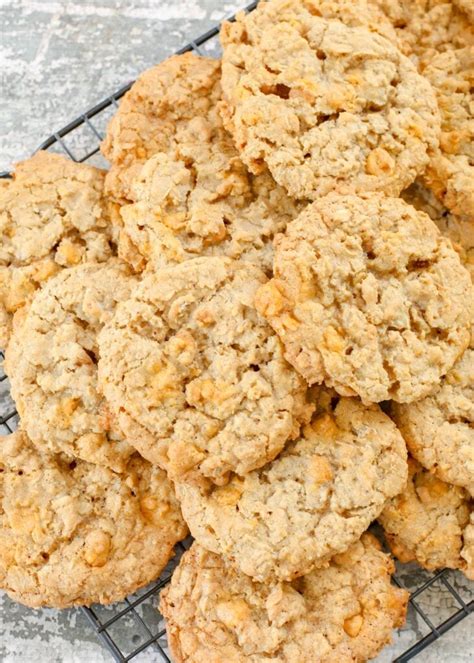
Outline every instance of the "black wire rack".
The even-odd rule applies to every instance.
[[[406,588],[410,593],[407,627],[399,632],[397,651],[405,650],[393,659],[394,663],[403,663],[412,659],[473,612],[472,588],[460,573],[445,569],[435,573],[428,573],[413,565],[398,565],[394,580],[398,586]],[[166,641],[166,633],[163,619],[156,608],[160,591],[170,580],[172,572],[190,541],[186,541],[176,546],[176,555],[159,579],[146,588],[127,598],[123,602],[109,606],[96,606],[80,609],[99,639],[117,662],[140,661],[145,653],[152,655],[145,659],[162,663],[172,663]],[[101,101],[45,140],[37,149],[64,153],[75,162],[94,162],[99,154],[100,144],[109,120],[118,107],[120,98],[132,87],[129,83]],[[10,398],[7,377],[0,369],[0,434],[12,433],[18,425],[18,415]],[[179,54],[191,51],[204,55],[218,56],[220,52],[218,38],[220,24],[175,52]],[[243,10],[248,12],[253,10],[259,2],[253,2]],[[434,615],[429,615],[434,596],[436,607]],[[3,172],[0,177],[9,177],[9,172]]]

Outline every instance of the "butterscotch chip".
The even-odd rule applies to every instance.
[[[87,165],[75,163],[64,157],[46,152],[40,152],[31,158],[17,165],[13,179],[5,181],[0,189],[0,346],[5,348],[11,331],[12,315],[25,304],[29,302],[36,291],[44,282],[64,268],[86,262],[104,262],[111,257],[113,250],[110,216],[111,211],[103,196],[103,189],[105,172]]]
[[[391,585],[390,578],[395,566],[389,556],[382,552],[376,539],[370,533],[365,535],[344,554],[333,560],[327,568],[314,571],[291,583],[278,582],[258,583],[231,568],[222,558],[206,551],[195,543],[182,558],[169,586],[161,594],[160,610],[167,620],[167,633],[170,649],[176,663],[198,663],[228,661],[234,663],[259,663],[265,659],[286,663],[347,663],[367,660],[375,656],[385,644],[390,643],[392,630],[404,624],[408,593]]]
[[[439,388],[431,395],[414,403],[404,405],[396,404],[393,411],[396,422],[404,437],[412,455],[425,467],[436,474],[441,480],[466,488],[474,497],[474,338],[470,346],[447,374],[442,378]]]
[[[474,44],[474,26],[467,14],[462,11],[460,5],[463,0],[406,0],[369,0],[369,5],[378,8],[391,23],[396,34],[396,43],[402,51],[412,59],[421,71],[440,53],[468,46]],[[465,1],[472,4],[472,0]]]
[[[357,196],[330,194],[309,206],[275,240],[274,279],[259,290],[256,301],[257,308],[278,333],[285,347],[285,357],[311,384],[324,382],[346,396],[358,395],[366,402],[376,402],[391,399],[401,402],[412,402],[432,392],[469,343],[473,297],[470,277],[448,239],[444,238],[427,215],[406,204],[403,200],[372,193]],[[273,306],[274,292],[280,293],[279,307]],[[297,325],[284,325],[288,316],[297,321]]]
[[[61,608],[98,602],[111,603],[119,600],[158,577],[173,553],[173,547],[187,532],[172,486],[163,471],[151,465],[136,454],[130,458],[121,474],[61,454],[52,455],[38,451],[22,430],[0,440],[0,587],[13,599],[31,607],[48,606]],[[154,500],[154,511],[143,510],[143,503]]]
[[[429,164],[423,179],[445,206],[458,215],[465,216],[474,226],[474,95],[473,91],[474,73],[474,45],[467,48],[449,51],[435,57],[424,71],[424,75],[431,83],[436,94],[441,116],[441,134],[439,148],[433,150]]]
[[[25,430],[33,442],[43,449],[67,454],[120,471],[134,451],[118,427],[97,387],[97,363],[98,359],[97,334],[112,314],[118,301],[127,298],[135,283],[127,267],[115,259],[103,265],[85,264],[65,270],[49,281],[35,296],[28,310],[17,323],[6,353],[5,368],[10,380],[12,393]]]
[[[316,14],[318,3],[295,0],[272,0],[260,4],[254,12],[239,16],[236,23],[227,25],[222,32],[223,53],[222,80],[224,102],[222,108],[225,125],[233,137],[244,162],[254,174],[268,169],[276,180],[294,197],[315,199],[333,190],[345,193],[379,190],[396,196],[423,171],[428,161],[428,150],[437,148],[440,120],[434,94],[428,82],[418,74],[414,65],[388,40],[365,27],[348,27],[338,20],[322,18]]]
[[[270,578],[289,580],[307,573],[316,566],[324,566],[332,556],[345,550],[356,541],[383,509],[388,499],[401,491],[407,479],[406,448],[401,435],[391,420],[375,405],[366,407],[357,399],[342,399],[335,408],[315,415],[312,422],[304,428],[300,438],[289,446],[271,463],[240,478],[234,479],[226,486],[212,489],[202,495],[196,487],[178,483],[176,487],[186,521],[199,544],[225,558],[239,571],[259,581],[266,581]]]
[[[469,539],[471,531],[474,505],[467,491],[460,487],[443,482],[416,462],[410,458],[408,484],[403,492],[391,500],[379,517],[392,552],[403,563],[416,561],[425,568],[431,571],[447,567],[461,570],[469,577],[474,578],[474,563],[472,543]]]
[[[308,421],[313,408],[306,400],[306,388],[303,380],[284,360],[281,344],[273,330],[255,310],[253,301],[257,288],[267,279],[257,267],[223,258],[198,258],[145,277],[128,300],[117,308],[116,314],[100,335],[99,381],[108,402],[127,438],[145,457],[166,469],[172,478],[199,483],[226,483],[230,472],[245,473],[268,462],[281,450],[287,441],[298,436],[300,424]]]
[[[196,56],[192,52],[171,57],[143,73],[124,97],[117,112],[108,125],[106,137],[101,146],[101,151],[111,163],[111,168],[106,178],[106,191],[118,201],[131,200],[130,185],[145,161],[156,153],[169,150],[176,140],[180,141],[183,134],[190,136],[189,125],[199,126],[199,122],[212,124],[217,112],[216,106],[220,96],[220,61]]]

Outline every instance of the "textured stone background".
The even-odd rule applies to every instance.
[[[165,2],[158,0],[77,0],[73,2],[46,0],[0,0],[0,170],[10,169],[14,162],[29,155],[44,139],[82,112],[137,76],[139,72],[170,54],[247,2],[220,2],[216,0],[177,0]],[[104,663],[113,659],[100,645],[81,611],[29,610],[0,595],[0,662],[5,663]],[[417,658],[422,663],[463,663],[474,660],[473,625],[465,620]],[[412,610],[406,626],[394,636],[394,644],[377,659],[380,663],[388,663],[428,631],[422,621]],[[433,622],[438,623],[453,612],[453,600],[439,582],[419,600]],[[129,650],[144,641],[146,635],[131,618],[117,624],[111,633],[120,646]],[[399,577],[407,587],[417,587],[421,573],[408,565],[400,571]],[[450,577],[464,600],[472,599],[472,584],[453,572]],[[91,148],[91,136],[78,133],[67,144],[77,152]],[[141,613],[148,623],[159,626],[159,618],[150,601]],[[0,390],[0,410],[2,414],[11,407],[4,381]],[[149,663],[162,660],[155,652],[147,651],[134,660]],[[105,128],[107,113],[96,121],[100,129]],[[114,607],[100,610],[103,616],[114,615]],[[217,52],[214,44],[203,50],[211,55]]]
[[[28,155],[50,134],[118,88],[134,78],[143,70],[172,53],[189,40],[201,34],[247,2],[222,2],[215,0],[78,0],[74,2],[47,0],[0,0],[0,74],[2,103],[0,109],[0,170],[10,168],[12,163]]]

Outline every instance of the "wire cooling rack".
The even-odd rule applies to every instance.
[[[397,565],[394,582],[410,592],[407,627],[401,630],[397,639],[397,652],[404,652],[392,659],[396,663],[403,663],[412,659],[474,611],[472,588],[460,573],[444,570],[434,573],[425,572],[415,565]],[[164,620],[156,609],[160,591],[170,580],[173,570],[188,545],[188,541],[177,545],[176,555],[157,582],[120,602],[111,606],[97,606],[81,609],[99,639],[108,650],[115,661],[120,663],[146,661],[161,663],[172,663],[167,647]],[[63,153],[76,162],[88,162],[103,165],[99,152],[99,147],[109,120],[118,107],[120,98],[132,87],[130,82],[81,115],[45,140],[38,149]],[[9,395],[8,380],[4,373],[0,370],[0,434],[9,434],[17,428],[18,416]],[[194,52],[209,56],[218,56],[220,52],[218,37],[220,26],[216,26],[180,49],[176,53]],[[258,3],[254,1],[244,9],[251,12]],[[442,660],[437,655],[429,660]],[[9,173],[1,173],[0,177],[6,177]]]

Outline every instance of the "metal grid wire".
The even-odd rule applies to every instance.
[[[139,661],[144,652],[153,653],[153,661],[171,663],[167,648],[164,621],[156,609],[160,591],[169,581],[173,570],[189,543],[185,542],[177,546],[175,559],[171,562],[160,579],[145,589],[113,606],[97,606],[81,609],[96,634],[117,662]],[[409,620],[418,626],[415,630],[417,640],[394,661],[398,663],[409,661],[458,623],[474,611],[474,600],[464,600],[457,588],[455,571],[443,570],[436,573],[419,572],[411,576],[416,581],[407,582],[403,573],[404,566],[400,565],[393,581],[400,587],[404,587],[410,591]],[[63,152],[75,162],[94,161],[108,121],[117,108],[119,100],[132,87],[130,82],[84,113],[44,141],[38,149]],[[178,54],[191,51],[207,55],[219,55],[218,37],[220,26],[216,26],[179,50]],[[449,616],[437,624],[423,605],[431,591],[444,592],[443,601],[449,603]],[[0,434],[8,434],[17,428],[18,416],[12,402],[8,401],[5,414],[0,415]],[[7,377],[0,370],[0,386],[5,394],[8,390]],[[252,11],[259,2],[252,2],[244,11]],[[0,177],[8,177],[9,173],[0,173]],[[3,361],[3,352],[0,357]]]

